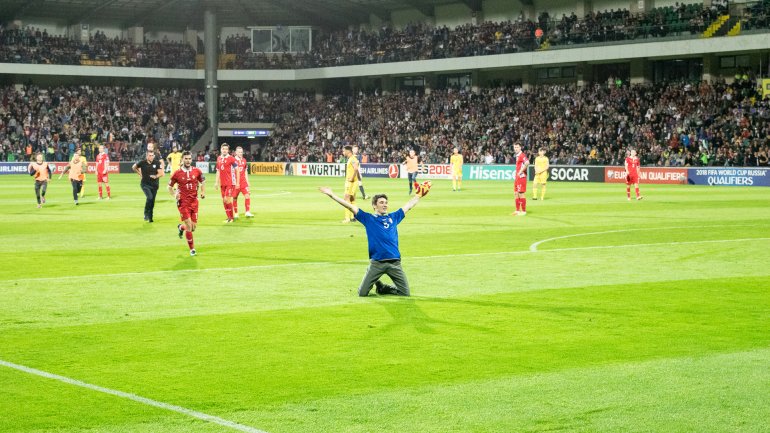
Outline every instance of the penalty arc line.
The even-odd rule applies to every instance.
[[[121,391],[95,385],[78,380],[13,363],[2,360],[0,360],[0,365],[26,373],[50,379],[99,392],[134,401],[146,405],[155,407],[185,415],[208,422],[217,424],[235,430],[247,433],[268,433],[264,431],[231,421],[222,418],[174,405],[158,401]]]

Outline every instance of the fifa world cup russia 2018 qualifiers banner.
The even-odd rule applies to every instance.
[[[688,169],[688,183],[695,185],[726,186],[770,186],[770,168],[760,167],[704,167],[702,168],[692,168]]]

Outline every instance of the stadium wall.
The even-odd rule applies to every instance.
[[[486,0],[482,2],[483,19],[487,21],[501,22],[509,20],[514,21],[525,8],[519,0]]]
[[[530,66],[567,65],[588,62],[626,61],[633,59],[683,58],[696,56],[765,51],[770,44],[770,33],[760,33],[727,38],[672,40],[660,42],[610,45],[598,47],[577,47],[565,49],[474,57],[473,59],[457,58],[417,61],[293,70],[219,70],[218,81],[241,81],[245,84],[260,81],[288,82],[308,80],[326,80],[336,78],[397,76],[438,72],[460,72],[473,70],[524,69]],[[21,76],[66,76],[193,80],[204,80],[204,71],[175,69],[52,65],[14,64],[2,63],[0,67],[0,73]]]

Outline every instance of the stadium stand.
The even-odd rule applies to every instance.
[[[644,164],[661,166],[742,165],[766,165],[770,132],[770,101],[761,101],[752,80],[740,80],[730,85],[725,82],[690,84],[680,82],[652,85],[596,85],[581,89],[571,86],[539,86],[527,91],[513,87],[486,88],[477,93],[456,89],[436,90],[424,95],[408,90],[385,95],[360,93],[330,95],[319,100],[304,92],[276,92],[258,99],[251,92],[239,98],[229,94],[221,99],[222,112],[226,121],[276,121],[276,130],[260,159],[276,161],[337,161],[344,145],[360,143],[370,162],[398,162],[411,147],[417,150],[426,162],[444,163],[454,146],[459,146],[470,163],[512,163],[511,143],[519,139],[530,152],[541,146],[546,147],[554,164],[621,164],[628,146],[637,146]]]
[[[133,159],[144,149],[146,144],[151,141],[159,144],[166,154],[175,143],[186,150],[205,129],[206,118],[202,94],[197,90],[74,86],[46,88],[28,86],[22,88],[0,87],[0,145],[2,149],[2,160],[29,160],[29,156],[39,151],[45,152],[51,161],[63,161],[68,159],[78,146],[83,148],[88,159],[92,159],[95,144],[106,144],[110,148],[111,158],[116,161]]]

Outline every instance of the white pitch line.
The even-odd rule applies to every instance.
[[[582,247],[562,248],[532,251],[528,250],[474,253],[422,256],[413,256],[407,259],[412,260],[465,257],[473,257],[503,255],[510,255],[529,254],[534,252],[541,253],[582,250],[639,247],[687,244],[743,242],[761,240],[770,240],[767,236],[760,238],[749,238],[718,240],[672,242],[638,244],[606,245]],[[195,269],[169,270],[163,270],[143,272],[131,272],[107,274],[92,274],[87,276],[88,278],[121,277],[140,275],[152,275],[172,273],[209,272],[222,272],[302,266],[337,265],[363,263],[368,263],[370,260],[347,260],[343,261],[303,262],[277,264],[255,265],[236,267],[230,267]],[[81,280],[85,276],[77,276],[67,275],[65,276],[26,278],[6,280],[3,282],[20,282],[75,279]]]
[[[682,227],[671,227],[667,228],[645,228],[623,229],[595,232],[573,234],[549,238],[536,242],[530,245],[529,251],[534,252],[538,252],[537,247],[543,243],[555,240],[577,237],[594,235],[614,233],[628,232],[633,231],[645,231],[667,229],[673,229],[684,228]]]
[[[692,227],[670,226],[668,227],[657,227],[639,228],[621,229],[597,232],[581,233],[567,235],[549,238],[536,242],[530,245],[529,250],[532,252],[537,252],[538,246],[546,242],[562,239],[585,236],[604,234],[637,231],[673,230],[680,229],[695,229]],[[740,224],[733,226],[750,227],[759,226],[756,224]],[[724,227],[722,226],[700,226],[696,228],[699,229],[714,227]]]
[[[0,365],[30,374],[62,382],[68,384],[115,396],[143,404],[178,413],[202,420],[208,422],[213,423],[246,433],[267,433],[265,431],[207,414],[182,407],[158,401],[117,390],[111,389],[88,383],[78,380],[9,362],[0,360]]]

